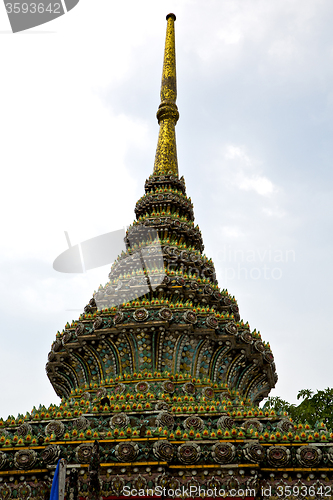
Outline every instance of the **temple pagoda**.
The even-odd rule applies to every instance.
[[[60,405],[41,406],[24,415],[0,420],[0,499],[48,499],[54,471],[59,458],[64,458],[67,471],[64,487],[66,500],[147,497],[180,498],[199,497],[284,498],[288,496],[310,498],[333,498],[333,433],[320,421],[313,429],[307,423],[295,425],[287,415],[261,409],[258,405],[270,392],[277,380],[274,358],[268,343],[241,318],[236,299],[225,289],[219,289],[213,261],[205,255],[202,235],[194,220],[193,204],[187,195],[184,178],[179,176],[175,131],[178,120],[175,53],[174,14],[168,14],[161,90],[161,103],[157,112],[159,135],[153,171],[145,183],[144,193],[135,206],[136,219],[127,231],[125,239],[126,249],[113,264],[106,284],[95,293],[78,319],[67,324],[52,344],[46,367],[47,375],[61,401]]]

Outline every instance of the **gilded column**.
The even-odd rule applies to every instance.
[[[177,92],[176,77],[175,44],[174,22],[177,17],[173,14],[168,14],[166,18],[167,20],[167,26],[162,77],[161,90],[161,103],[157,112],[157,117],[160,128],[154,166],[154,175],[173,175],[178,177],[178,167],[176,143],[175,126],[179,117],[178,109],[176,105]]]

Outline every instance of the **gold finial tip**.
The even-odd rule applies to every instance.
[[[175,14],[171,13],[170,13],[166,16],[166,20],[168,20],[170,17],[173,18],[174,21],[176,21],[176,17]]]

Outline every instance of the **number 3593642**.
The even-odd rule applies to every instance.
[[[14,3],[5,3],[6,9],[8,14],[15,13],[15,14],[22,13],[24,14],[29,13],[33,14],[38,13],[61,14],[61,3],[50,3],[47,5],[43,3],[29,3],[25,2],[21,4],[21,3],[16,2]]]
[[[278,486],[276,492],[278,497],[282,497],[285,498],[291,496],[303,497],[308,496],[327,497],[331,497],[331,486],[308,486],[302,485],[304,486]]]

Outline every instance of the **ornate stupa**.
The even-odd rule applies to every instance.
[[[248,324],[241,320],[236,299],[225,290],[219,289],[213,261],[205,256],[202,235],[194,220],[193,204],[187,195],[184,178],[179,176],[176,144],[175,127],[178,120],[175,52],[174,15],[169,14],[168,19],[161,89],[161,103],[156,114],[160,128],[153,172],[145,184],[145,195],[138,200],[135,209],[136,219],[126,232],[126,250],[112,266],[108,283],[96,292],[78,321],[66,325],[66,331],[58,336],[49,355],[47,374],[57,394],[61,397],[69,397],[73,392],[82,390],[91,399],[103,386],[104,392],[116,382],[140,379],[151,377],[155,380],[157,376],[161,383],[182,380],[193,385],[193,394],[203,390],[215,397],[215,388],[219,396],[222,391],[253,406],[267,396],[277,379],[273,355],[268,344],[262,341],[259,333],[251,332]],[[160,383],[153,391],[161,392]]]
[[[161,91],[161,103],[156,114],[160,128],[153,172],[145,184],[145,193],[135,206],[136,219],[127,231],[125,239],[126,249],[111,267],[108,282],[95,293],[78,319],[67,324],[52,345],[46,368],[47,375],[61,401],[59,405],[41,406],[26,414],[0,421],[0,498],[44,499],[48,497],[53,472],[59,457],[67,461],[66,499],[131,497],[140,496],[174,497],[225,496],[281,498],[288,490],[311,493],[319,489],[331,493],[333,462],[333,434],[320,421],[314,430],[306,424],[296,426],[287,415],[259,409],[258,405],[274,386],[277,380],[274,359],[269,344],[241,318],[236,300],[227,290],[219,288],[212,260],[205,256],[201,233],[194,221],[193,205],[186,193],[185,182],[178,172],[175,127],[178,119],[175,54],[174,15],[168,14]]]

